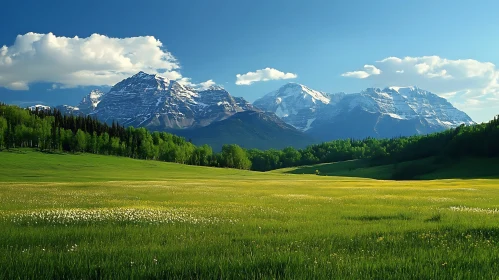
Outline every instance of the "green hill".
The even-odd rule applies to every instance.
[[[88,154],[44,153],[29,149],[5,151],[0,152],[0,181],[8,182],[19,181],[35,182],[107,181],[146,181],[180,179],[199,179],[208,178],[212,179],[236,177],[240,179],[257,174],[263,177],[270,176],[263,173],[232,169],[194,166],[149,160],[140,160],[123,157]]]
[[[451,179],[490,178],[499,178],[499,158],[465,158],[452,161],[439,162],[438,158],[431,157],[425,159],[403,162],[395,164],[374,165],[370,160],[354,160],[305,166],[280,169],[271,172],[277,173],[300,174],[316,174],[324,176],[337,176],[367,178],[386,180],[397,179],[421,179],[425,180],[440,179]]]

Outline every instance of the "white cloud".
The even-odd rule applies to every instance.
[[[192,83],[191,78],[188,78],[184,77],[179,79],[176,81],[185,86],[187,86],[197,90],[205,90],[212,86],[216,85],[216,82],[212,80],[211,79],[204,82],[197,83]]]
[[[161,41],[152,36],[145,36],[125,38],[112,38],[104,35],[94,34],[86,38],[72,37],[59,37],[51,33],[46,34],[29,33],[22,35],[18,35],[13,45],[0,47],[0,86],[16,90],[27,90],[30,83],[39,82],[45,82],[57,84],[61,88],[81,86],[101,86],[106,85],[110,86],[140,71],[154,74],[158,73],[170,79],[185,83],[190,83],[190,79],[184,77],[178,72],[180,65],[175,57],[165,49]]]
[[[216,85],[216,83],[214,81],[210,79],[210,80],[203,82],[199,83],[197,89],[200,90],[205,90],[211,87],[212,86]]]
[[[9,82],[4,86],[7,88],[13,90],[28,90],[29,88],[25,81],[14,81],[13,82]]]
[[[371,75],[370,74],[364,71],[350,71],[352,72],[347,72],[342,74],[343,77],[347,77],[363,79],[367,78]]]
[[[258,70],[254,72],[249,72],[245,74],[236,74],[237,81],[236,79],[236,85],[250,85],[255,82],[274,80],[288,79],[292,79],[297,78],[297,75],[293,73],[285,73],[273,68],[267,68]]]
[[[489,103],[499,97],[499,71],[493,63],[467,59],[452,60],[439,57],[440,56],[425,56],[421,57],[407,57],[403,58],[393,57],[389,57],[374,63],[374,65],[365,65],[363,70],[343,73],[342,76],[370,80],[372,84],[388,86],[409,86],[414,85],[433,92],[443,97],[448,98],[457,107],[461,109],[478,108],[491,108],[496,105]],[[379,71],[373,71],[370,69],[378,69]]]
[[[358,71],[353,71],[342,74],[343,77],[349,77],[363,79],[367,78],[373,75],[379,75],[381,74],[381,70],[377,68],[373,65],[364,65],[364,70]]]
[[[189,79],[187,78],[183,78],[181,74],[179,72],[175,71],[170,71],[162,74],[160,75],[171,80],[176,80]]]

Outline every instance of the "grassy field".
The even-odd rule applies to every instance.
[[[384,181],[356,178],[252,172],[189,166],[131,159],[89,155],[60,155],[23,151],[15,153],[0,152],[0,279],[119,279],[123,278],[200,279],[282,278],[297,279],[498,279],[499,274],[499,179],[411,181]]]

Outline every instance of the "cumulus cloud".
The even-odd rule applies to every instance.
[[[293,73],[285,73],[273,68],[267,68],[258,70],[254,72],[249,72],[245,74],[236,74],[236,85],[250,85],[255,82],[274,80],[291,79],[297,78],[297,75]]]
[[[212,80],[210,78],[210,80],[203,82],[199,83],[197,87],[197,89],[201,90],[205,90],[217,84]]]
[[[27,90],[30,83],[39,82],[45,82],[57,84],[61,88],[80,86],[110,86],[140,71],[154,74],[158,73],[168,78],[186,83],[191,80],[182,76],[179,71],[180,65],[176,58],[164,48],[162,42],[152,36],[145,36],[125,38],[112,38],[104,35],[94,34],[86,38],[72,37],[59,37],[51,33],[46,34],[28,33],[23,35],[18,35],[13,45],[0,47],[0,86],[15,90]]]
[[[190,78],[183,77],[179,79],[175,79],[176,81],[185,86],[191,87],[192,88],[196,90],[205,90],[211,87],[212,86],[216,85],[216,82],[211,79],[204,82],[197,83],[193,83]],[[166,76],[167,78],[169,77],[167,76]]]
[[[473,92],[480,91],[485,94],[487,92],[483,90],[496,86],[499,75],[495,65],[489,62],[482,62],[470,59],[462,60],[451,60],[434,56],[427,56],[423,57],[407,57],[403,58],[391,57],[376,62],[375,65],[366,65],[364,71],[360,71],[346,72],[341,76],[357,78],[370,78],[379,84],[403,86],[414,85],[434,91],[443,93],[468,91]],[[365,75],[348,75],[356,72],[365,72]],[[378,71],[368,71],[375,68]]]
[[[499,97],[499,71],[493,63],[487,62],[483,62],[471,59],[464,59],[454,60],[442,58],[438,56],[425,56],[423,57],[407,57],[403,58],[393,57],[389,57],[374,63],[374,65],[365,65],[363,70],[348,72],[341,75],[346,77],[371,80],[375,85],[394,86],[409,86],[414,85],[433,92],[451,100],[457,106],[463,109],[471,107],[479,108],[490,105],[489,101]]]
[[[364,65],[364,70],[347,72],[341,75],[344,77],[349,77],[363,79],[367,78],[373,75],[379,75],[381,74],[381,70],[377,68],[373,65]]]

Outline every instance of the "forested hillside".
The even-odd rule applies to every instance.
[[[249,150],[248,152],[253,164],[252,169],[264,171],[281,168],[343,161],[357,159],[369,159],[372,165],[377,165],[409,161],[436,156],[439,161],[462,157],[499,157],[499,121],[497,117],[487,123],[468,126],[463,125],[443,132],[420,136],[405,137],[389,139],[379,139],[369,138],[362,140],[349,139],[343,140],[337,140],[309,146],[305,149],[299,150],[288,148],[279,151],[275,150],[262,151],[256,150]]]
[[[220,153],[213,153],[212,148],[206,144],[198,147],[181,137],[163,132],[150,132],[144,128],[124,127],[116,123],[108,125],[88,116],[67,116],[56,110],[30,110],[0,104],[0,149],[21,148],[28,147],[48,151],[81,152],[174,162],[185,164],[246,169],[265,171],[281,168],[358,159],[367,159],[371,165],[394,164],[431,157],[438,162],[451,161],[461,157],[499,157],[499,121],[497,117],[487,123],[468,126],[463,125],[454,129],[428,135],[387,139],[377,139],[369,138],[361,140],[350,139],[330,141],[300,149],[289,147],[282,150],[245,150],[236,145],[224,145]],[[429,168],[429,165],[405,167],[394,170],[393,178],[408,178]]]
[[[197,147],[183,138],[175,135],[163,132],[150,132],[144,128],[123,127],[115,122],[110,126],[91,117],[62,115],[59,110],[29,110],[0,104],[0,149],[7,148],[37,148],[43,151],[83,152],[107,155],[123,156],[140,159],[147,159],[196,165],[249,169],[251,164],[243,149],[236,145],[225,145],[221,153],[214,154],[209,146],[205,145]]]

